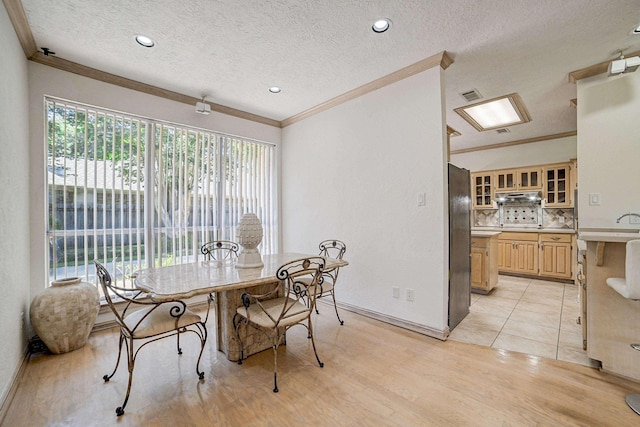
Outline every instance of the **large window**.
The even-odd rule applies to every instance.
[[[196,261],[200,255],[199,248],[205,242],[215,239],[234,240],[236,227],[243,213],[254,212],[263,222],[264,236],[260,249],[263,253],[272,253],[277,249],[276,182],[276,149],[274,145],[176,124],[158,121],[47,97],[45,101],[47,160],[49,267],[50,280],[63,277],[78,276],[93,282],[93,259],[101,260],[114,273],[116,280],[131,283],[125,279],[136,269]]]

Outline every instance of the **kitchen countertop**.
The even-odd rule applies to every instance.
[[[624,243],[633,240],[640,239],[640,231],[636,229],[580,229],[578,232],[578,239],[585,241],[608,242],[620,242]]]
[[[474,237],[492,237],[501,234],[501,231],[497,231],[481,230],[472,229],[471,232],[471,236]]]
[[[572,229],[562,229],[540,228],[528,228],[506,227],[502,228],[496,227],[472,227],[471,232],[487,231],[491,233],[491,231],[500,233],[503,232],[520,232],[543,233],[568,234],[574,234],[577,232]]]

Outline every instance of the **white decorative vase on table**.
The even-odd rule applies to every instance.
[[[84,346],[94,325],[100,308],[98,291],[95,286],[76,277],[53,281],[50,286],[34,297],[30,307],[30,317],[31,323],[36,333],[52,353],[57,354],[69,352],[80,348]]]
[[[238,260],[236,264],[236,268],[252,268],[263,267],[262,257],[256,247],[261,243],[263,236],[263,228],[260,220],[254,213],[246,213],[241,219],[238,225],[236,236],[238,242],[242,248],[238,256]]]

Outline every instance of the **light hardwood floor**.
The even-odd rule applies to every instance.
[[[123,365],[109,383],[103,383],[102,375],[110,371],[115,361],[118,335],[115,329],[93,333],[84,349],[61,355],[38,355],[31,358],[2,426],[382,426],[574,426],[627,426],[640,424],[640,417],[626,406],[625,394],[640,392],[640,384],[572,363],[449,340],[444,342],[348,312],[341,312],[346,325],[339,326],[331,306],[320,304],[321,314],[315,317],[318,352],[325,368],[318,368],[304,328],[292,329],[279,353],[279,393],[272,393],[272,351],[267,351],[251,357],[242,365],[227,361],[215,348],[215,338],[212,325],[202,364],[207,377],[199,382],[195,372],[197,346],[195,337],[184,337],[182,357],[176,354],[174,339],[163,340],[143,349],[137,362],[131,397],[123,416],[118,419],[114,411],[121,403],[128,379]]]

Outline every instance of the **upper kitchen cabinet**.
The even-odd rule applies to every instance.
[[[502,170],[495,173],[495,183],[496,191],[513,190],[517,189],[518,185],[517,180],[517,175],[515,170]]]
[[[561,165],[554,165],[548,166],[543,169],[543,174],[545,182],[544,191],[544,198],[546,198],[546,206],[551,207],[564,207],[571,206],[572,201],[571,198],[572,189],[570,181],[571,169],[570,164],[563,164]]]
[[[493,173],[476,173],[471,175],[471,192],[473,199],[473,208],[492,208],[493,190]]]
[[[543,188],[542,172],[542,168],[525,168],[521,169],[518,169],[518,190],[539,190]]]
[[[519,169],[503,170],[499,170],[495,172],[495,191],[526,190],[539,190],[543,188],[542,175],[542,168],[517,168]]]

